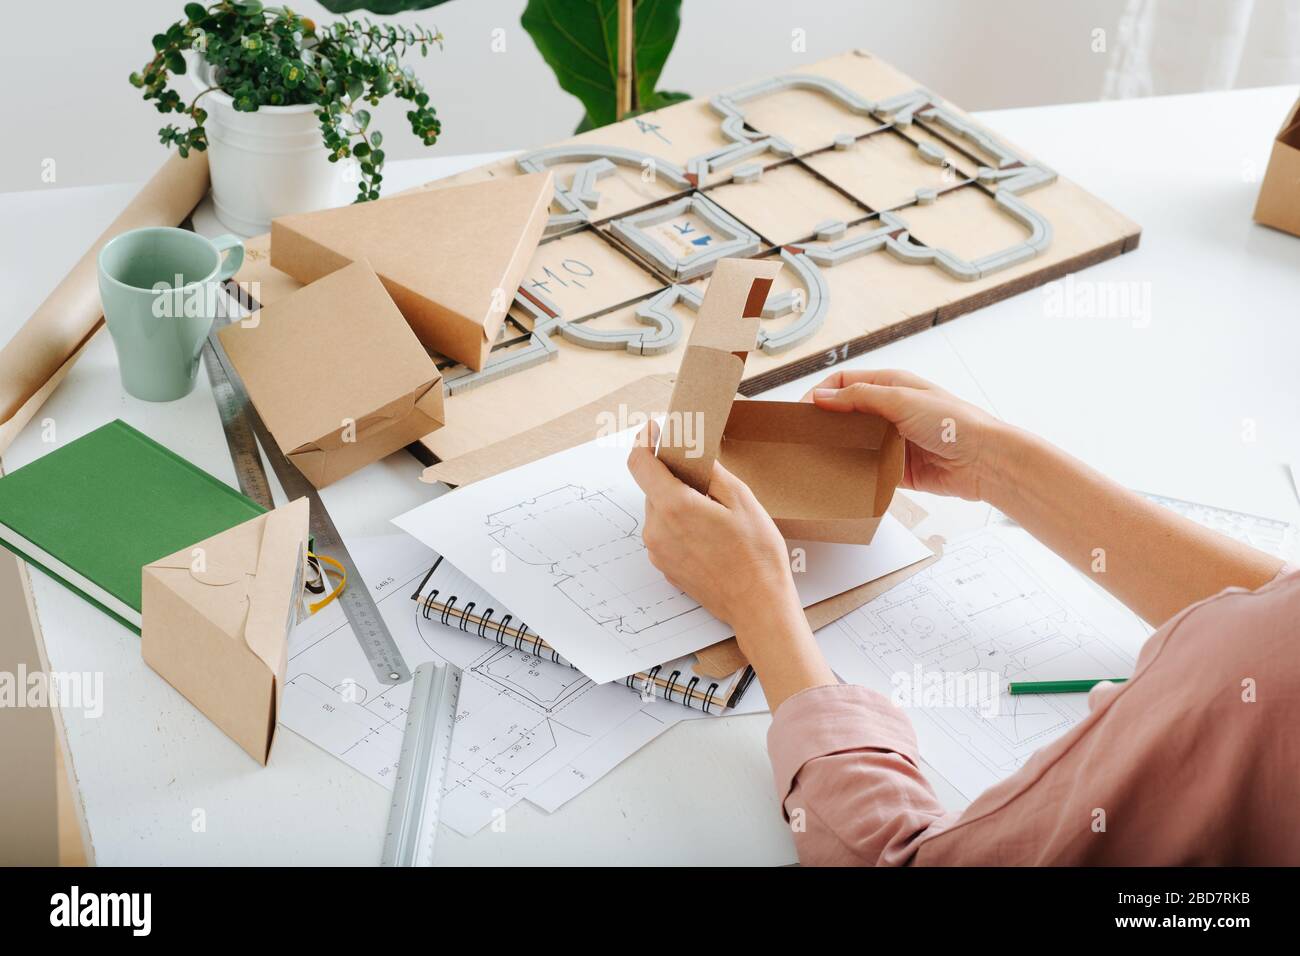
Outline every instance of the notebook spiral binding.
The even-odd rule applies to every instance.
[[[458,609],[458,595],[450,595],[440,601],[440,589],[435,588],[422,595],[424,585],[437,569],[442,560],[440,555],[412,597],[420,607],[419,613],[427,620],[437,619],[444,626],[453,626],[462,631],[561,665],[577,669],[522,621],[512,625],[513,615],[507,613],[494,621],[495,609],[489,606],[481,613],[475,613],[476,602],[470,601]],[[662,676],[663,665],[657,665],[649,671],[631,675],[624,679],[627,687],[638,693],[643,693],[650,688],[658,688],[661,698],[691,708],[698,706],[703,713],[711,713],[713,709],[734,706],[754,678],[753,669],[748,667],[725,701],[718,697],[721,684],[714,680],[701,687],[701,679],[697,674],[682,682],[681,670],[673,670],[666,677]]]

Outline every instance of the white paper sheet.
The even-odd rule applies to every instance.
[[[611,681],[695,651],[730,636],[732,630],[674,587],[650,563],[641,538],[645,499],[625,467],[634,429],[612,437],[590,442],[450,492],[394,519],[395,524],[432,548],[523,619],[565,657],[598,683]],[[885,516],[870,546],[790,541],[801,602],[807,606],[930,556],[927,548],[891,516]]]
[[[349,542],[351,551],[409,667],[430,660],[449,660],[464,669],[449,770],[440,811],[441,821],[464,835],[472,835],[554,775],[569,771],[562,787],[548,789],[545,806],[555,808],[595,780],[646,742],[646,734],[629,731],[650,727],[659,732],[692,714],[685,707],[659,700],[649,703],[621,684],[597,685],[577,671],[442,625],[435,616],[426,620],[412,596],[432,563],[432,552],[409,536],[398,534]],[[329,606],[299,626],[292,635],[280,720],[283,726],[305,737],[378,783],[391,788],[403,736],[410,684],[390,687],[377,682],[340,610]],[[599,753],[585,765],[574,762],[595,745]]]
[[[895,588],[816,633],[819,643],[840,679],[879,691],[903,706],[916,731],[921,757],[970,801],[989,786],[1016,771],[1034,751],[1065,733],[1087,714],[1086,694],[1014,696],[1005,693],[1007,681],[1129,677],[1150,630],[1137,618],[1019,528],[995,525],[949,543],[942,558]]]

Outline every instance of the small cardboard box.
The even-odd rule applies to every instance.
[[[257,312],[248,324],[236,323],[221,330],[220,338],[252,401],[282,451],[318,489],[433,432],[445,423],[441,375],[368,264],[358,261]]]
[[[271,234],[271,266],[305,283],[311,283],[353,261],[368,260],[422,343],[427,347],[478,370],[482,368],[544,230],[553,194],[553,173],[544,172],[438,189],[420,190],[381,200],[274,219]]]
[[[265,766],[273,742],[286,662],[288,633],[296,619],[305,569],[309,511],[308,500],[301,498],[143,567],[142,585],[142,654],[146,662],[257,761]]]
[[[903,476],[905,445],[894,426],[878,416],[833,412],[805,403],[735,400],[747,352],[755,347],[762,308],[781,263],[774,260],[722,259],[715,268],[689,340],[664,423],[658,455],[681,480],[707,495],[715,459],[746,482],[785,536],[807,540],[869,544]]]
[[[1289,233],[1300,235],[1300,99],[1292,109],[1276,138],[1254,213],[1255,221]]]
[[[888,508],[903,474],[905,445],[896,428],[878,416],[832,412],[804,402],[735,401],[724,431],[718,460],[750,487],[785,537],[846,543],[869,543]]]

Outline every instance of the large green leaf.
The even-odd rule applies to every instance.
[[[610,124],[616,120],[617,36],[617,0],[529,0],[520,22],[557,78],[561,88],[578,98],[587,110],[578,131]],[[687,94],[655,90],[656,86],[679,29],[681,0],[636,0],[634,12],[636,106],[639,113],[689,98]]]
[[[379,15],[392,15],[403,12],[427,9],[449,1],[447,0],[320,0],[321,4],[329,11],[336,14],[347,13],[358,10],[364,10]]]

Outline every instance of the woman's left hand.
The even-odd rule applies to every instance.
[[[708,497],[678,480],[653,451],[660,430],[653,421],[642,431],[627,461],[630,472],[646,496],[646,519],[642,534],[651,562],[676,587],[682,589],[712,614],[742,633],[751,622],[770,616],[773,599],[797,601],[785,541],[769,516],[748,487],[720,464],[715,463]]]
[[[786,542],[749,487],[716,461],[707,497],[677,479],[653,451],[660,430],[653,421],[641,433],[628,461],[629,470],[646,496],[646,519],[642,534],[651,562],[669,581],[733,628],[741,650],[755,669],[773,713],[789,697],[805,689],[837,683],[808,626],[794,582]]]

